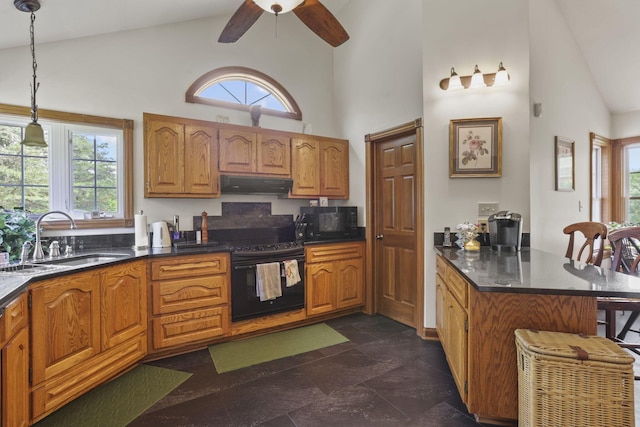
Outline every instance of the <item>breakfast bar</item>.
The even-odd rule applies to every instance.
[[[455,248],[436,247],[436,327],[462,400],[479,421],[497,424],[514,425],[518,417],[518,383],[516,351],[514,331],[518,329],[531,329],[597,335],[597,297],[640,297],[640,278],[598,267],[576,263],[562,256],[528,248],[518,252],[498,251],[483,246],[479,251],[467,251]]]

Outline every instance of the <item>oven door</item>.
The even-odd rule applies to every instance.
[[[231,294],[232,310],[232,321],[237,321],[303,308],[305,301],[304,276],[304,256],[273,259],[262,259],[258,262],[254,261],[232,262]],[[256,291],[256,267],[257,263],[280,262],[282,267],[282,261],[294,258],[297,262],[301,281],[293,286],[287,287],[285,278],[281,276],[281,282],[282,296],[269,301],[260,301]]]

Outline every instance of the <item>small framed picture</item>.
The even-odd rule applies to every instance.
[[[570,139],[558,136],[555,136],[555,191],[575,191],[575,164],[574,141]]]
[[[500,177],[502,170],[502,118],[463,119],[450,121],[450,177]]]

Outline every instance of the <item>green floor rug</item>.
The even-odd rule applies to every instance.
[[[140,365],[131,371],[112,381],[102,385],[73,401],[34,425],[36,427],[124,427],[191,376],[193,374],[147,365]]]
[[[257,337],[214,345],[208,348],[218,373],[223,373],[277,359],[303,353],[349,341],[349,340],[324,323],[313,325]]]

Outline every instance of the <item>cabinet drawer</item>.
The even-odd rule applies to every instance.
[[[152,282],[152,311],[154,315],[170,313],[186,310],[209,307],[222,304],[228,303],[228,293],[227,278],[225,274],[206,277],[201,277],[177,280]]]
[[[307,247],[305,249],[305,254],[306,262],[309,263],[322,262],[362,257],[364,253],[364,242],[356,242],[358,243],[320,245]]]
[[[13,335],[27,324],[27,293],[25,292],[7,305],[3,315],[0,319],[0,342],[4,342],[10,340]]]
[[[436,271],[439,276],[444,279],[446,276],[447,263],[446,262],[443,258],[442,256],[438,255],[436,258]]]
[[[445,280],[450,292],[452,293],[462,306],[463,308],[467,309],[467,293],[468,285],[466,281],[451,267],[447,266],[446,273],[446,278]]]
[[[229,254],[224,254],[210,254],[194,256],[184,256],[168,258],[151,262],[151,276],[152,280],[167,279],[174,279],[188,277],[225,273],[228,269]]]
[[[155,350],[170,347],[188,344],[226,335],[230,330],[230,314],[227,306],[222,306],[213,308],[180,313],[161,316],[152,320],[153,336],[153,346]]]

